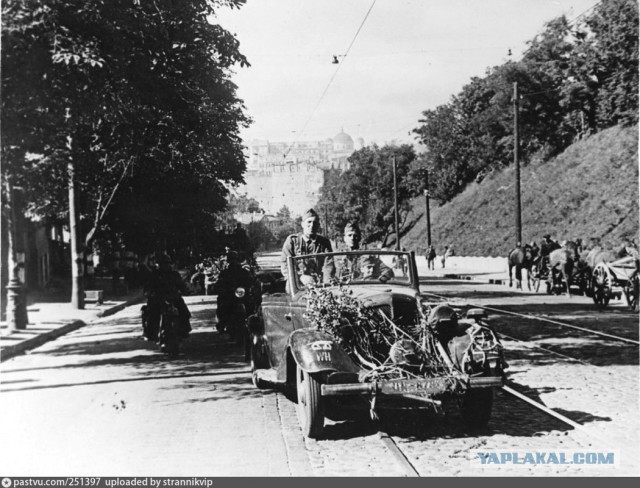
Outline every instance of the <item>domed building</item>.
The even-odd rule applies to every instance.
[[[324,171],[333,169],[343,171],[349,169],[348,157],[354,152],[355,144],[353,138],[342,129],[335,137],[317,141],[275,142],[253,140],[249,145],[250,155],[245,179],[246,183],[238,189],[258,201],[263,209],[268,213],[274,214],[286,204],[294,216],[316,204],[324,181]],[[364,146],[364,139],[358,138],[359,149]]]
[[[339,152],[343,152],[348,151],[352,152],[354,149],[354,142],[350,135],[346,134],[342,128],[341,132],[336,135],[333,139],[333,147],[334,151]]]

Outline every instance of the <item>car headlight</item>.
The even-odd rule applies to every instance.
[[[245,289],[242,287],[238,287],[237,289],[236,287],[235,293],[236,297],[241,298],[245,296]]]

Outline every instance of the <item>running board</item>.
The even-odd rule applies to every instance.
[[[277,371],[274,369],[257,369],[254,374],[256,375],[259,380],[269,384],[276,385],[284,385],[286,381],[280,381],[277,377]]]

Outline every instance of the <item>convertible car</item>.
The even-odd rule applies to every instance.
[[[296,409],[303,434],[312,438],[322,436],[325,418],[338,418],[354,408],[367,408],[375,419],[378,411],[387,408],[428,406],[439,412],[443,400],[454,400],[465,423],[472,427],[481,427],[490,420],[494,388],[502,386],[505,368],[502,346],[497,336],[486,323],[484,310],[472,309],[463,314],[444,303],[426,303],[421,300],[414,252],[368,250],[317,254],[288,258],[286,287],[264,287],[261,308],[248,321],[253,383],[259,388],[282,388],[297,405]]]

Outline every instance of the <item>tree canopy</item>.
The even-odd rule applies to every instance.
[[[213,225],[215,212],[224,207],[227,191],[223,183],[241,183],[246,165],[239,135],[240,128],[250,123],[230,78],[233,65],[248,65],[235,37],[214,22],[217,7],[239,7],[245,0],[196,0],[188,2],[129,0],[8,0],[2,3],[2,149],[4,174],[19,180],[27,195],[30,214],[55,221],[68,218],[66,191],[67,165],[74,164],[79,194],[80,216],[84,235],[119,233],[127,240],[140,243],[140,239],[168,238],[192,228]]]
[[[536,157],[544,160],[557,154],[579,138],[617,124],[629,125],[638,123],[638,3],[633,0],[603,0],[585,17],[571,23],[563,16],[545,24],[544,31],[532,40],[522,59],[488,69],[485,77],[472,79],[449,103],[424,112],[414,132],[426,151],[421,158],[421,166],[431,174],[431,194],[442,202],[450,200],[470,182],[482,178],[493,169],[509,165],[513,159],[514,143],[513,132],[513,86],[517,81],[519,90],[520,157],[525,162]]]
[[[398,203],[400,218],[400,229],[401,233],[410,208],[410,198],[412,194],[412,185],[411,168],[416,156],[412,146],[407,144],[399,146],[367,147],[354,152],[349,158],[350,168],[344,172],[332,171],[327,172],[317,208],[327,208],[327,212],[330,216],[328,236],[342,235],[346,222],[358,222],[363,233],[364,243],[379,241],[386,247],[391,235],[395,234],[393,169],[392,158],[396,159],[398,190]]]

